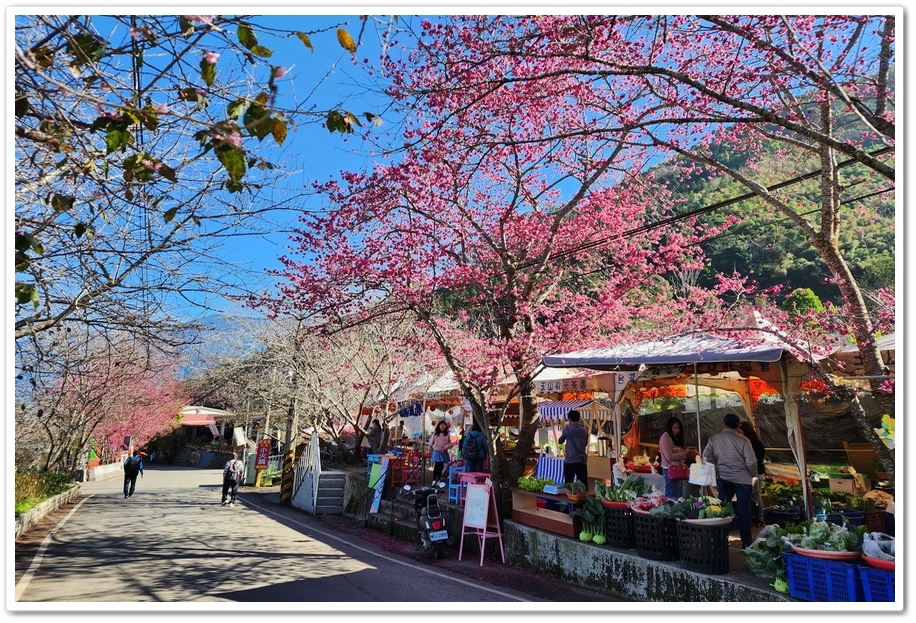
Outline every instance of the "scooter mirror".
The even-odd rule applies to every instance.
[[[410,484],[406,484],[403,486],[403,490],[408,491],[410,491],[412,488]]]
[[[436,485],[439,489],[443,489],[446,487],[446,483],[445,482],[440,480],[440,481],[437,482]]]

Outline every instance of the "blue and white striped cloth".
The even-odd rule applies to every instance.
[[[561,457],[552,457],[542,456],[538,458],[536,469],[536,478],[552,478],[557,486],[564,485],[565,481],[563,469],[564,459]]]

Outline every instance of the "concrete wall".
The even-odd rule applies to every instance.
[[[45,500],[29,510],[15,518],[15,539],[17,539],[27,530],[42,520],[46,515],[76,498],[82,490],[78,484],[66,492]]]

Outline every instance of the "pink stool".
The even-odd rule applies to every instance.
[[[465,502],[467,491],[467,485],[472,484],[485,484],[487,479],[490,478],[490,474],[485,472],[464,472],[459,474],[458,475],[460,490],[460,500],[459,504],[463,506]]]

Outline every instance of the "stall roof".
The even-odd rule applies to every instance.
[[[546,401],[538,404],[538,410],[541,417],[546,420],[563,420],[568,412],[574,409],[581,409],[591,404],[593,400],[587,399],[585,400],[561,401]]]
[[[586,367],[605,371],[634,370],[650,366],[709,363],[728,363],[754,361],[759,362],[775,362],[781,359],[786,350],[782,345],[773,343],[758,345],[750,345],[738,339],[718,336],[701,332],[694,332],[651,341],[589,349],[545,356],[542,363],[549,367]]]

